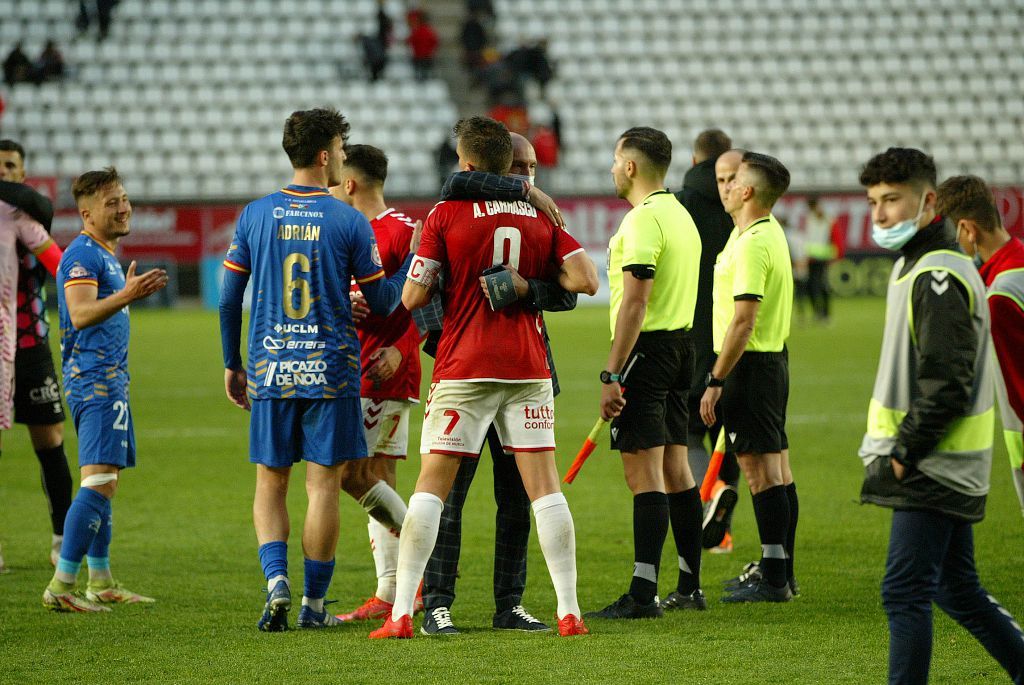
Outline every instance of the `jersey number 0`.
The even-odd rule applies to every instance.
[[[520,262],[521,244],[521,233],[517,227],[499,227],[495,229],[493,240],[493,259],[492,264],[496,265],[501,264],[510,266],[518,270]]]

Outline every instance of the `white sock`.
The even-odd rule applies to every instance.
[[[372,516],[369,520],[368,529],[375,567],[377,580],[376,597],[388,603],[394,603],[396,590],[396,578],[397,562],[399,551],[399,538],[392,533]]]
[[[310,607],[315,612],[320,613],[324,611],[324,598],[315,599],[304,596],[302,598],[302,605]]]
[[[396,579],[397,583],[396,595],[392,613],[392,620],[397,620],[404,615],[412,616],[416,593],[426,565],[435,545],[441,516],[444,504],[436,495],[420,492],[411,496],[400,540]]]
[[[380,480],[365,493],[359,500],[360,504],[368,514],[396,534],[400,535],[407,508],[399,494],[384,481]]]
[[[552,580],[557,600],[557,614],[560,619],[569,614],[581,617],[576,590],[577,572],[575,554],[575,536],[573,519],[563,494],[559,492],[540,497],[532,503],[540,545]]]
[[[272,592],[277,583],[282,580],[290,587],[290,582],[287,576],[283,575],[277,575],[267,581],[267,591]]]

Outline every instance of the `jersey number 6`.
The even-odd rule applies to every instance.
[[[300,274],[308,274],[311,270],[309,258],[305,255],[300,253],[290,253],[283,261],[283,294],[284,312],[286,316],[292,319],[304,319],[309,313],[311,301],[309,281],[294,274],[296,265]],[[296,289],[298,293],[298,306],[294,306],[294,296]]]

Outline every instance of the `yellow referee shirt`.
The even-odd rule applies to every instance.
[[[746,346],[747,351],[774,352],[781,351],[789,335],[793,300],[793,282],[792,267],[788,245],[782,228],[773,215],[755,221],[743,230],[734,229],[726,245],[718,257],[714,269],[713,308],[713,343],[716,354],[721,352],[726,331],[734,316],[736,300],[756,299],[761,302],[755,322],[754,330]]]
[[[692,326],[697,295],[701,240],[691,216],[672,194],[664,190],[652,193],[627,213],[609,244],[608,261],[608,274],[610,289],[610,313],[612,336],[623,295],[624,268],[636,265],[647,265],[654,269],[654,282],[641,332],[664,330],[688,329]]]

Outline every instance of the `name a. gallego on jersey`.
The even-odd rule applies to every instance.
[[[474,218],[480,218],[497,214],[510,214],[518,216],[538,217],[536,208],[524,201],[516,201],[512,202],[504,201],[473,202]]]
[[[318,241],[320,236],[321,226],[309,223],[305,224],[283,224],[278,227],[277,238],[284,240]]]

